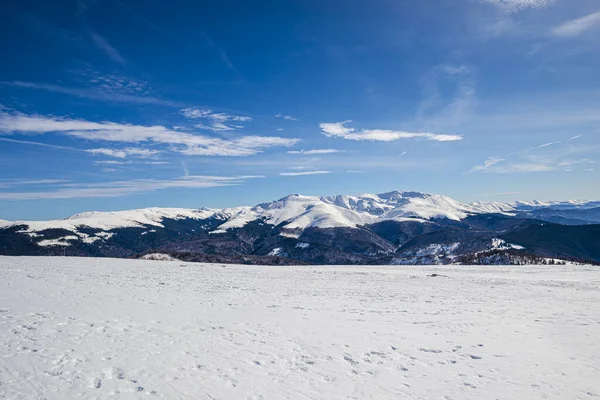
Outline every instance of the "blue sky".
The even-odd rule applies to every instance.
[[[395,190],[413,190],[448,195],[462,201],[506,201],[520,199],[599,199],[600,124],[600,5],[597,0],[577,0],[337,1],[200,1],[65,0],[8,2],[0,16],[0,163],[0,219],[40,219],[62,217],[85,210],[115,210],[153,206],[191,207],[224,207],[255,204],[295,193],[314,195],[373,193]]]

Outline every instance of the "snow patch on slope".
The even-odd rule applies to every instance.
[[[208,209],[202,209],[198,210],[174,208],[148,208],[146,209],[141,209],[113,212],[90,212],[80,213],[61,220],[39,221],[14,221],[1,227],[24,225],[28,227],[24,232],[37,232],[49,229],[63,229],[76,232],[78,227],[87,227],[95,229],[109,230],[118,228],[141,227],[145,225],[150,225],[158,227],[163,227],[161,221],[166,218],[171,219],[187,219],[187,218],[200,220],[209,218],[214,215],[217,211]]]
[[[79,240],[79,236],[70,235],[68,236],[67,236],[55,239],[43,240],[37,243],[38,245],[43,247],[52,246],[71,246],[71,243],[69,241]]]

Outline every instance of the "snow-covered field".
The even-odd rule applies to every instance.
[[[267,267],[211,265],[161,261],[67,258],[22,258],[0,257],[0,399],[128,399],[132,398],[205,399],[600,399],[600,270],[596,267],[568,266],[520,267]]]

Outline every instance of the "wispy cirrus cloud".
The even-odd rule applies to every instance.
[[[34,186],[43,185],[60,184],[64,184],[70,182],[69,180],[61,179],[36,179],[38,180],[24,179],[21,180],[17,179],[10,180],[0,180],[0,188],[4,189],[9,188],[21,186]]]
[[[188,176],[171,179],[142,179],[96,183],[61,183],[54,188],[50,188],[42,191],[0,192],[0,200],[14,201],[19,200],[58,199],[87,198],[96,198],[119,197],[168,189],[192,189],[231,186],[239,185],[250,179],[264,178],[261,176],[235,176],[231,177],[221,176]]]
[[[593,153],[594,149],[586,146],[573,146],[569,143],[578,139],[583,135],[577,135],[570,138],[546,143],[536,146],[515,151],[503,157],[489,157],[480,165],[473,166],[467,173],[485,172],[486,173],[521,173],[536,172],[569,171],[574,167],[580,165],[587,165],[596,163],[593,159],[576,157],[578,154]]]
[[[180,110],[181,114],[188,118],[195,119],[207,119],[224,122],[227,121],[236,121],[245,122],[253,120],[248,116],[234,115],[222,112],[216,112],[211,109],[185,108]]]
[[[478,165],[471,168],[468,172],[469,173],[475,172],[484,171],[488,170],[495,165],[496,165],[506,160],[503,158],[492,157],[487,159],[486,159],[482,165]]]
[[[291,150],[286,152],[289,154],[312,155],[316,155],[331,154],[344,152],[342,150],[332,149],[314,149],[312,150]]]
[[[594,28],[600,28],[600,11],[578,18],[567,21],[556,27],[552,30],[552,34],[559,37],[568,38],[576,37]]]
[[[160,153],[160,151],[145,149],[127,148],[123,150],[113,149],[83,149],[71,147],[55,145],[31,141],[13,139],[0,137],[0,141],[11,143],[37,146],[54,149],[90,153],[96,155],[105,155],[120,158],[124,158],[128,155],[138,156],[142,158],[149,157]],[[126,161],[107,160],[103,161],[94,161],[94,164],[98,165],[107,164],[105,165],[134,164],[141,164],[156,165],[171,164],[167,161]]]
[[[150,157],[156,155],[161,152],[157,150],[138,148],[127,147],[129,148],[119,149],[100,148],[84,150],[87,152],[96,155],[103,155],[111,157],[120,158],[125,158],[129,156],[144,158]]]
[[[126,62],[117,49],[112,46],[105,38],[93,32],[91,32],[90,36],[95,45],[107,55],[111,59],[116,62],[121,64],[125,64]]]
[[[298,119],[294,117],[288,115],[284,115],[280,113],[279,113],[274,116],[275,118],[279,118],[284,120],[293,121],[298,121]]]
[[[57,85],[53,84],[15,81],[9,82],[0,82],[0,84],[5,85],[47,91],[64,94],[86,99],[113,102],[143,104],[151,104],[160,105],[177,108],[184,107],[185,103],[155,97],[142,94],[133,94],[129,92],[122,92],[114,90],[108,90],[104,87],[86,87],[80,88]]]
[[[204,130],[219,131],[231,131],[244,128],[244,126],[238,124],[241,122],[248,122],[252,120],[252,118],[248,116],[237,115],[221,112],[216,112],[211,109],[188,108],[180,109],[180,113],[187,118],[203,120],[207,122],[195,125],[196,128]]]
[[[232,156],[247,156],[257,154],[270,147],[290,147],[298,143],[300,139],[291,138],[256,136],[243,136],[228,140],[219,138],[215,138],[168,128],[163,126],[148,126],[107,122],[96,122],[36,115],[27,115],[19,113],[0,113],[0,134],[37,134],[56,133],[72,137],[95,141],[132,143],[147,142],[169,146],[169,150],[189,155]]]
[[[281,176],[294,177],[299,176],[320,175],[329,174],[332,172],[330,171],[323,170],[319,170],[317,171],[312,171],[292,172],[283,172],[278,174]]]
[[[550,6],[555,4],[556,0],[481,0],[484,2],[495,6],[505,11],[512,12],[516,12],[528,9],[542,9]]]
[[[418,106],[414,125],[421,127],[420,130],[430,131],[454,129],[460,129],[465,121],[471,118],[478,101],[476,95],[475,75],[476,71],[474,67],[464,64],[446,64],[437,65],[428,70],[421,78],[423,98]]]
[[[203,130],[208,130],[216,132],[225,131],[233,131],[244,128],[244,126],[240,125],[227,125],[223,123],[219,122],[216,122],[209,125],[203,124],[198,124],[194,126],[197,128]]]
[[[462,135],[457,135],[422,133],[417,133],[401,131],[380,129],[368,129],[358,130],[346,126],[351,120],[333,123],[321,123],[320,127],[323,135],[333,138],[339,138],[356,141],[378,141],[387,142],[405,139],[411,139],[420,138],[428,140],[444,142],[449,141],[455,141],[462,140]]]
[[[29,145],[56,149],[60,150],[77,151],[83,151],[80,149],[66,146],[54,145],[50,144],[31,141],[25,140],[20,140],[0,137],[0,141],[11,143]],[[1,113],[0,116],[1,118]]]
[[[233,71],[237,73],[238,73],[238,71],[233,64],[230,59],[226,52],[221,47],[217,45],[214,41],[206,32],[202,32],[202,34],[205,40],[210,47],[217,51],[218,54],[220,58],[227,67]]]
[[[78,69],[70,71],[75,75],[75,80],[83,85],[105,91],[106,93],[125,94],[142,96],[147,97],[153,97],[157,95],[157,90],[152,87],[148,81],[127,76],[115,74],[104,74],[92,68]]]
[[[493,160],[486,160],[483,167],[474,167],[471,171],[475,172],[479,171],[483,172],[500,173],[517,173],[540,172],[546,172],[558,170],[558,166],[550,163],[538,162],[519,162],[507,163],[496,165],[500,163]]]
[[[157,165],[163,165],[170,164],[170,162],[168,161],[138,161],[140,160],[132,161],[128,161],[108,160],[99,160],[94,162],[95,165],[130,165],[134,164]]]

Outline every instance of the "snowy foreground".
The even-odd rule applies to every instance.
[[[138,398],[197,399],[600,399],[600,270],[596,267],[568,266],[520,267],[264,267],[187,264],[179,262],[77,258],[22,258],[0,257],[0,399],[133,399]]]

